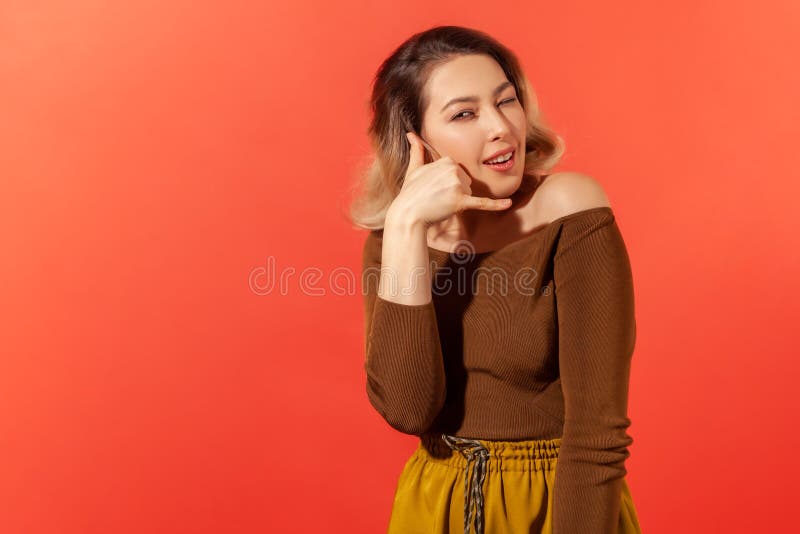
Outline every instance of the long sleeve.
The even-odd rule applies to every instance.
[[[386,300],[376,295],[380,279],[381,249],[379,240],[374,233],[370,233],[365,242],[362,266],[362,280],[365,311],[365,350],[366,390],[370,403],[393,428],[406,434],[421,435],[431,426],[444,404],[446,393],[446,379],[435,309],[432,301],[423,305],[405,305]]]
[[[633,440],[626,432],[631,423],[627,413],[630,367],[636,336],[633,283],[629,256],[611,208],[604,210],[595,210],[587,217],[577,217],[563,225],[554,259],[554,275],[558,330],[559,364],[565,411],[564,428],[555,477],[553,534],[611,534],[617,532],[623,479],[627,472],[624,464]]]

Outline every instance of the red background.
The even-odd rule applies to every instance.
[[[636,288],[638,332],[631,381],[629,483],[645,533],[776,532],[794,528],[798,465],[797,398],[798,194],[798,2],[668,2],[664,3],[571,1],[506,4],[405,2],[124,2],[6,0],[0,8],[0,238],[2,248],[0,342],[0,532],[11,533],[382,532],[386,525],[398,474],[417,441],[392,430],[369,405],[365,393],[362,301],[357,284],[364,233],[352,230],[341,215],[353,176],[366,157],[369,84],[379,63],[407,36],[437,24],[458,24],[486,30],[517,52],[551,124],[567,141],[567,155],[557,170],[576,170],[597,177],[609,194],[631,255]],[[271,257],[275,276],[295,268],[284,290],[258,291]],[[345,273],[334,290],[336,268]]]

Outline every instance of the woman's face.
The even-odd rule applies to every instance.
[[[469,55],[456,57],[433,70],[425,88],[429,103],[423,114],[421,135],[442,157],[448,156],[466,168],[473,179],[471,186],[473,195],[500,198],[508,197],[518,189],[522,181],[525,151],[526,116],[513,86],[498,63],[488,55]],[[484,162],[500,150],[514,149],[512,166],[506,170],[494,168]]]

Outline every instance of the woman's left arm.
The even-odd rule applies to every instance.
[[[563,224],[554,260],[554,276],[558,326],[559,365],[565,406],[564,430],[556,470],[554,494],[554,534],[590,534],[613,533],[617,531],[623,479],[627,472],[624,464],[633,440],[626,432],[631,422],[627,415],[630,366],[636,338],[633,283],[629,257],[611,207],[606,210],[593,210],[585,215],[572,218]]]

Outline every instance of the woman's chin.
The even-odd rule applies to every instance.
[[[486,195],[479,195],[497,199],[510,197],[519,190],[523,182],[523,176],[512,175],[505,178],[494,178],[481,181],[482,186],[481,189],[487,192]],[[480,180],[474,180],[472,189],[474,196],[476,190],[475,183]]]

